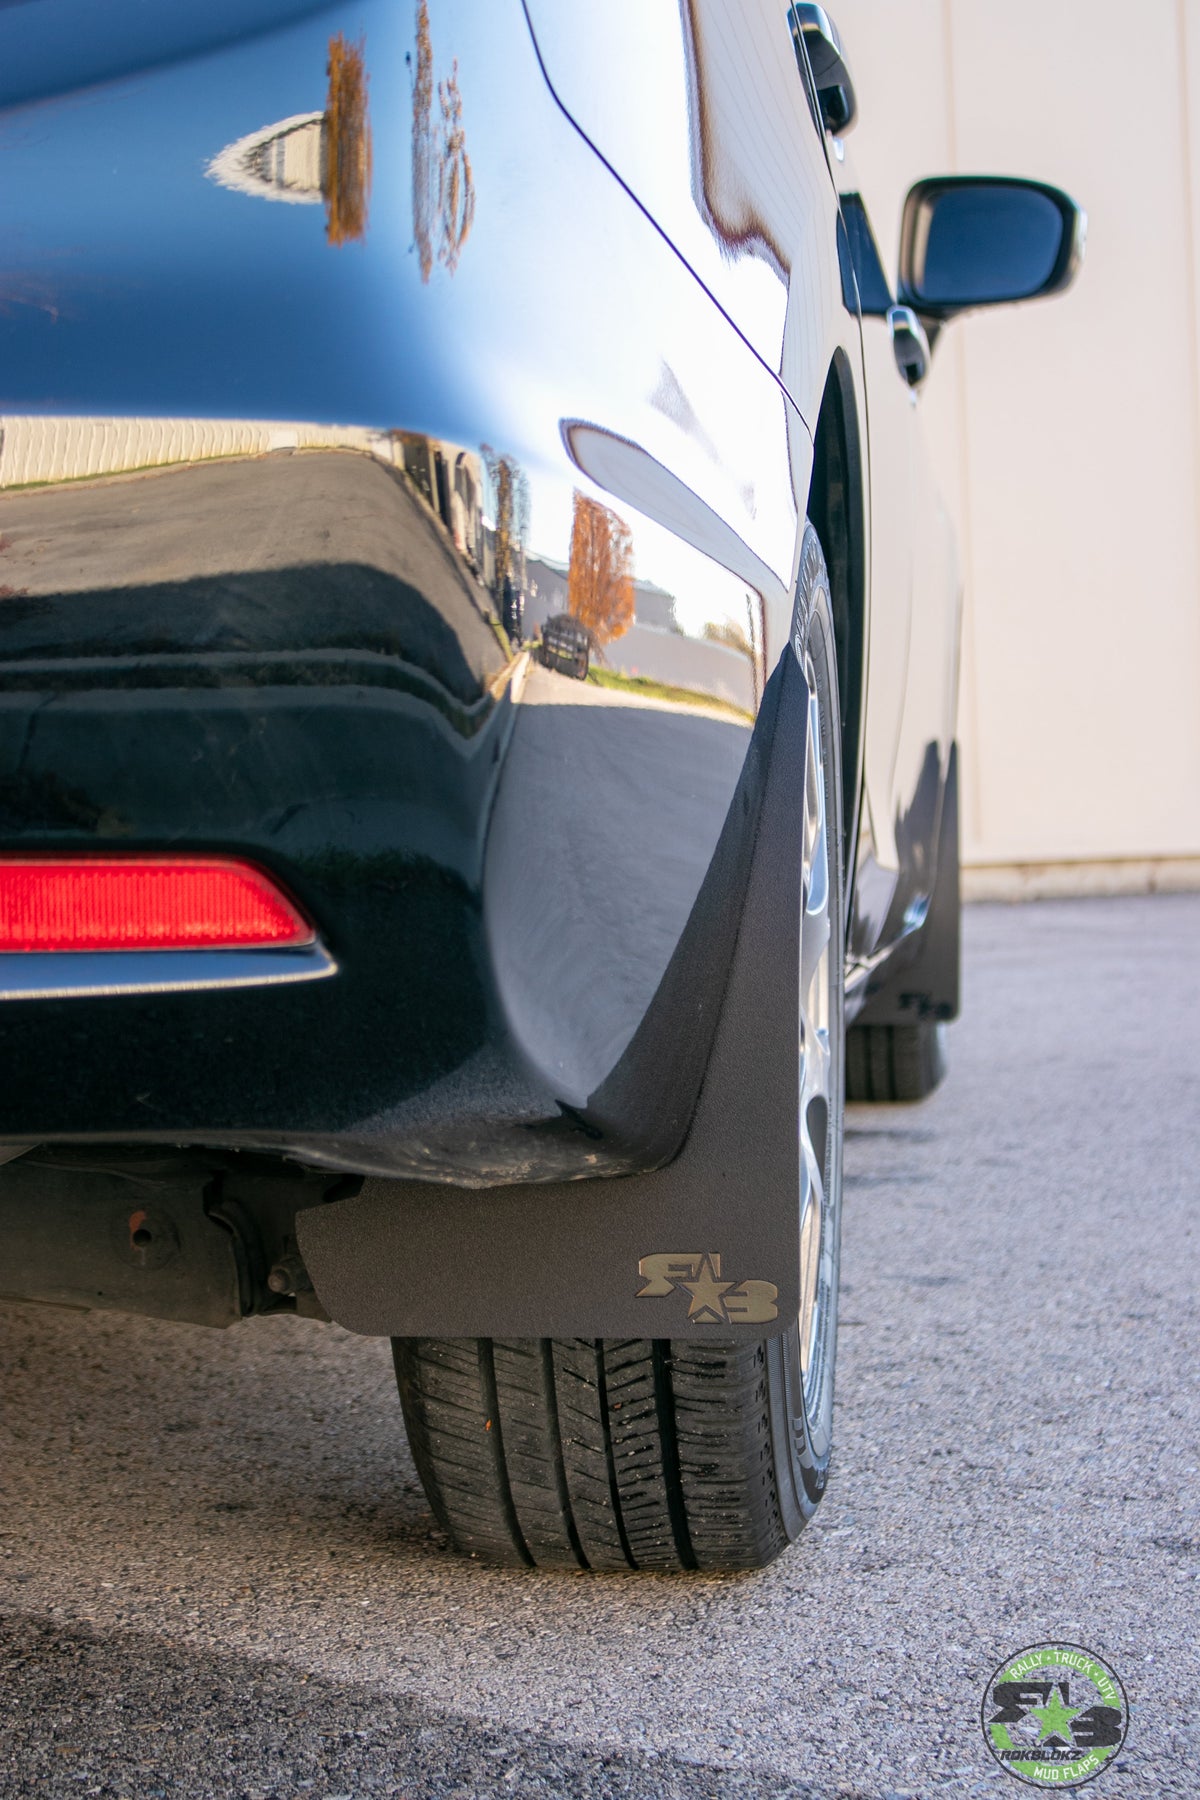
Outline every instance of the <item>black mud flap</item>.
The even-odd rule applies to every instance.
[[[789,651],[777,671],[778,705],[743,911],[712,1049],[690,1130],[675,1161],[654,1172],[596,1180],[477,1189],[373,1178],[353,1197],[306,1209],[295,1218],[299,1246],[319,1300],[332,1319],[355,1333],[404,1337],[669,1337],[709,1331],[726,1339],[760,1339],[780,1333],[796,1320],[799,1301],[799,1064],[798,1013],[804,768],[807,698],[803,678]]]
[[[943,792],[934,887],[926,918],[920,930],[902,942],[873,980],[866,1001],[854,1019],[854,1025],[913,1025],[924,1021],[949,1022],[960,1016],[961,910],[958,774],[958,749],[956,741],[950,747]]]

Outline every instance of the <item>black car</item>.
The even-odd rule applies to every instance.
[[[589,671],[590,651],[590,636],[585,626],[568,614],[557,614],[547,620],[543,628],[540,649],[540,660],[545,667],[559,671],[580,680],[586,680]]]
[[[957,571],[917,428],[936,340],[959,311],[1065,288],[1082,253],[1082,215],[1058,189],[991,176],[920,180],[908,197],[894,290],[842,142],[858,107],[846,54],[823,8],[753,0],[564,9],[550,0],[165,2],[36,0],[0,9],[5,244],[0,475],[0,1292],[35,1300],[215,1324],[284,1311],[391,1338],[412,1450],[437,1516],[462,1550],[516,1564],[687,1569],[761,1566],[796,1536],[827,1485],[833,1411],[844,1099],[918,1099],[940,1078],[944,1024],[958,1009]],[[597,681],[562,682],[545,663],[587,674],[584,639],[606,645]],[[539,662],[511,602],[526,592],[544,624]]]

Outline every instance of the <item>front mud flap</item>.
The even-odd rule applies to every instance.
[[[499,1337],[655,1338],[707,1333],[726,1339],[763,1339],[783,1332],[797,1317],[799,1301],[799,988],[803,799],[807,696],[802,676],[789,650],[780,664],[778,710],[742,916],[712,1050],[689,1133],[676,1159],[657,1171],[607,1179],[476,1189],[372,1177],[355,1196],[297,1214],[298,1243],[320,1302],[334,1320],[355,1333],[403,1337]]]

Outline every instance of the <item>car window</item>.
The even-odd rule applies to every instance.
[[[892,292],[874,239],[866,209],[860,195],[842,195],[841,203],[846,232],[845,244],[858,286],[862,315],[867,316],[883,316],[894,303]],[[843,286],[846,278],[843,270]]]

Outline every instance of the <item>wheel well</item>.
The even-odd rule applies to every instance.
[[[807,513],[824,550],[830,581],[836,649],[842,736],[842,764],[845,795],[847,874],[858,804],[865,666],[865,566],[863,469],[857,411],[849,361],[839,348],[829,370],[817,425],[812,476]]]

